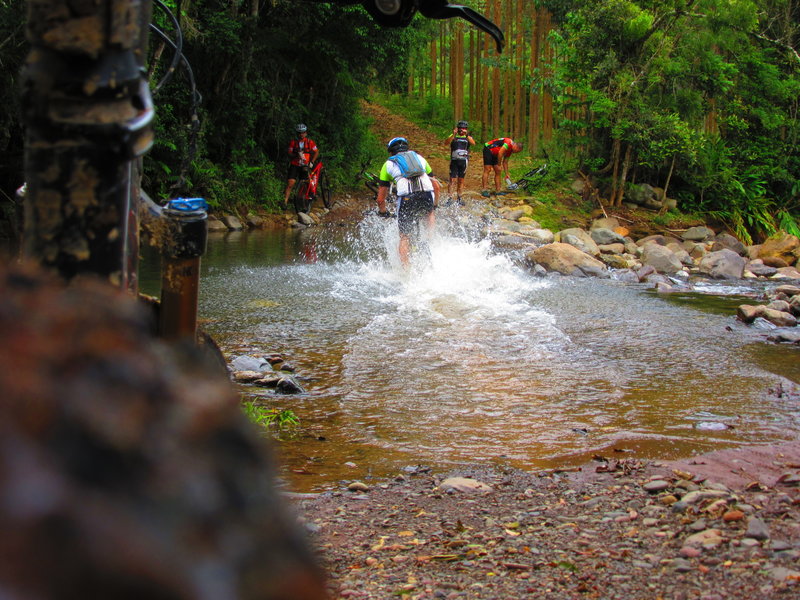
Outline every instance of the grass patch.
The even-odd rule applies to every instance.
[[[292,410],[271,408],[258,404],[252,401],[247,401],[242,403],[242,409],[246,417],[253,423],[266,429],[274,428],[280,431],[284,431],[296,428],[300,423],[299,419]]]

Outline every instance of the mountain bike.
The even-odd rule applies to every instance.
[[[531,170],[526,173],[515,182],[508,185],[507,189],[511,191],[519,189],[520,187],[529,192],[539,178],[546,174],[549,166],[545,163],[539,167]]]
[[[366,165],[364,164],[358,174],[358,179],[362,181],[367,188],[373,193],[373,200],[377,199],[378,192],[380,185],[380,180],[378,176],[372,172],[366,170]],[[390,185],[387,197],[387,204],[390,206],[396,206],[396,191],[394,181]]]
[[[303,165],[303,176],[295,184],[291,194],[296,212],[308,213],[312,205],[318,194],[321,198],[325,208],[331,208],[332,204],[331,188],[327,174],[324,170],[322,161],[318,160],[316,164],[311,168],[307,165]]]

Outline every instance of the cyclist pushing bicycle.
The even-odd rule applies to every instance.
[[[307,136],[307,126],[301,123],[295,126],[296,136],[290,140],[287,152],[290,158],[287,180],[287,186],[284,193],[283,207],[287,209],[290,194],[296,182],[305,176],[304,169],[312,167],[317,161],[319,154],[319,150],[315,142]]]

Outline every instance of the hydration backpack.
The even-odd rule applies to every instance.
[[[400,170],[402,178],[413,179],[425,174],[426,170],[422,159],[415,151],[407,151],[396,154],[388,159],[396,164]]]

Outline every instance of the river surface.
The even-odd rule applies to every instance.
[[[397,232],[392,222],[370,216],[357,227],[323,227],[302,231],[212,234],[202,270],[200,314],[205,326],[230,356],[276,352],[284,355],[306,393],[296,396],[276,395],[270,390],[242,386],[243,396],[279,409],[291,408],[302,422],[297,433],[280,435],[279,450],[283,472],[294,490],[313,491],[334,487],[342,481],[388,476],[413,465],[453,466],[477,461],[534,469],[582,464],[597,454],[612,458],[676,458],[745,443],[765,443],[796,439],[800,430],[800,405],[773,391],[800,382],[800,350],[763,342],[761,335],[734,320],[735,308],[749,288],[709,283],[702,288],[725,296],[701,294],[657,295],[646,287],[599,279],[535,278],[513,258],[493,252],[477,226],[446,215],[441,218],[427,254],[419,253],[410,272],[402,270],[393,255]],[[157,265],[146,257],[142,270],[143,291],[157,292]]]

